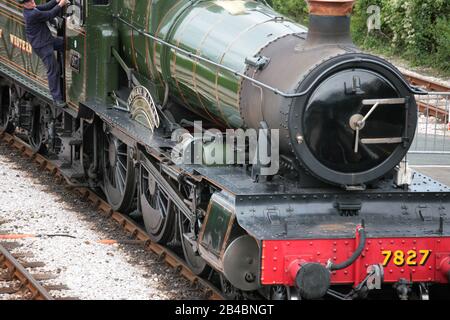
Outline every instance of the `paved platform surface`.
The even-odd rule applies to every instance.
[[[450,186],[450,132],[444,136],[420,134],[417,134],[413,143],[410,154],[408,156],[409,163],[413,169],[431,177],[436,180],[449,186]]]
[[[434,179],[448,186],[450,186],[450,165],[448,166],[412,166],[413,169]]]

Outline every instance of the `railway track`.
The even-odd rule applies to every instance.
[[[405,73],[404,75],[408,82],[415,86],[418,86],[423,88],[430,92],[434,93],[437,95],[431,100],[436,102],[436,106],[429,103],[429,99],[421,99],[421,96],[417,99],[419,111],[423,113],[427,116],[433,116],[443,121],[448,122],[449,120],[449,106],[450,108],[448,97],[446,98],[438,93],[446,93],[450,92],[450,87],[445,86],[441,84],[434,82],[428,80],[408,73]],[[442,106],[439,104],[439,100],[443,100]]]
[[[404,75],[408,82],[412,84],[413,85],[422,87],[432,92],[449,92],[450,88],[441,84],[434,82],[432,82],[424,78],[420,77],[407,73],[404,74]]]
[[[4,282],[0,290],[0,294],[17,295],[22,299],[31,300],[55,300],[49,292],[32,274],[27,271],[26,266],[21,263],[0,243],[0,267],[1,271],[0,276],[0,282]],[[30,264],[28,267],[32,267]]]
[[[122,229],[143,245],[145,249],[157,254],[159,260],[163,261],[170,267],[190,282],[192,286],[197,286],[209,300],[224,300],[224,296],[221,293],[213,284],[206,280],[195,275],[184,261],[175,253],[171,250],[152,241],[144,230],[133,220],[119,212],[113,210],[109,204],[93,191],[85,187],[75,186],[67,183],[67,187],[86,201],[88,201],[97,208],[97,211],[101,214],[108,217],[120,225]],[[37,164],[41,170],[46,170],[54,176],[58,183],[65,183],[67,180],[65,176],[53,162],[42,155],[35,153],[29,145],[17,137],[6,133],[0,133],[0,141],[4,142],[11,147],[19,151],[22,156],[31,160]]]

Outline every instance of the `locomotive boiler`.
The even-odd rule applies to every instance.
[[[350,33],[350,12],[353,1],[322,2],[313,0],[309,30],[291,22],[257,2],[233,1],[208,1],[189,6],[189,1],[165,1],[172,10],[171,14],[152,21],[158,21],[156,29],[149,26],[147,32],[175,45],[171,48],[140,35],[130,41],[141,44],[141,50],[137,47],[126,55],[130,64],[135,58],[140,70],[146,70],[145,62],[153,61],[153,74],[170,87],[169,91],[180,104],[212,122],[228,128],[259,128],[264,121],[270,129],[280,129],[280,150],[295,159],[313,175],[329,183],[347,186],[357,186],[375,180],[390,171],[403,159],[413,139],[417,122],[417,109],[413,93],[395,68],[379,58],[362,53],[352,44]],[[128,20],[118,34],[122,39],[129,37],[129,19],[125,3],[118,13],[118,19]],[[207,60],[201,61],[176,48],[191,52]],[[153,52],[147,58],[145,50]],[[143,45],[148,40],[149,46]]]
[[[29,142],[37,151],[48,153],[71,178],[70,182],[100,189],[115,210],[141,217],[150,236],[159,243],[181,246],[187,263],[199,275],[215,273],[224,292],[229,298],[316,299],[326,297],[345,299],[370,297],[374,290],[405,299],[415,292],[421,297],[448,289],[450,270],[449,188],[408,168],[405,158],[415,136],[418,111],[414,95],[425,93],[409,85],[395,67],[381,58],[361,52],[351,41],[350,18],[354,0],[309,0],[310,16],[308,29],[274,11],[265,1],[239,0],[189,1],[75,0],[63,17],[54,23],[55,32],[65,38],[65,56],[60,58],[64,73],[63,81],[68,108],[59,109],[51,105],[40,63],[26,45],[19,6],[8,0],[0,2],[0,26],[4,40],[0,45],[1,101],[1,128],[11,133],[16,127],[28,135]],[[235,155],[249,150],[249,140],[239,146],[211,133],[214,128],[219,134],[231,129],[253,129],[260,133],[258,139],[268,139],[262,132],[279,132],[280,171],[264,175],[260,163],[230,164],[209,163],[210,150],[230,150]],[[191,159],[199,156],[200,162],[175,162],[172,156],[174,152]],[[204,125],[199,138],[195,133],[199,119]],[[184,133],[178,141],[172,138],[180,129]]]

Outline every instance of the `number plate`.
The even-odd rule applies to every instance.
[[[386,267],[390,265],[394,265],[398,267],[406,266],[422,266],[426,265],[428,260],[431,255],[431,250],[411,250],[407,251],[399,250],[394,251],[390,250],[385,250],[380,253],[384,256],[383,266]]]

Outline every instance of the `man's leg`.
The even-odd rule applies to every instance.
[[[59,103],[63,102],[61,87],[60,74],[60,67],[55,56],[54,51],[54,46],[50,46],[36,50],[37,55],[40,57],[47,69],[47,74],[49,86],[50,91],[53,98],[54,102]]]
[[[54,38],[53,46],[55,51],[60,52],[58,53],[63,53],[64,51],[64,39],[61,37],[58,37]]]

